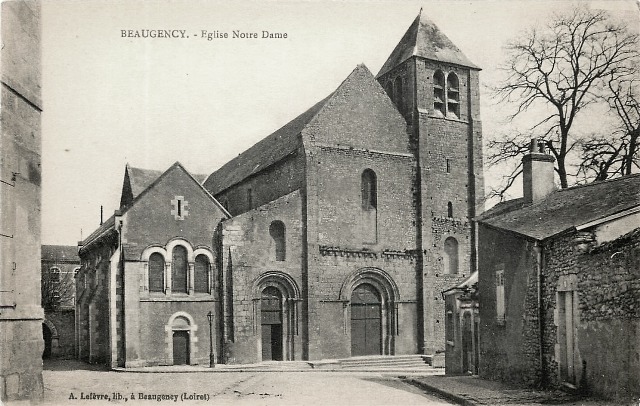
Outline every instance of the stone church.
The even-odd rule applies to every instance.
[[[79,246],[82,268],[77,277],[77,324],[78,356],[83,359],[126,367],[179,364],[208,364],[210,335],[215,363],[250,363],[265,360],[313,360],[368,355],[433,354],[444,350],[444,303],[440,292],[465,280],[475,268],[475,228],[471,221],[481,204],[483,188],[481,123],[479,113],[479,69],[424,15],[417,16],[376,77],[361,64],[327,97],[208,176],[191,175],[179,162],[163,173],[126,166],[120,208]]]

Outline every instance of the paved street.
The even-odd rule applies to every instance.
[[[452,404],[436,397],[425,394],[422,390],[402,382],[392,375],[378,373],[338,372],[288,372],[146,373],[117,372],[94,369],[87,365],[72,361],[45,364],[44,378],[45,382],[45,405],[74,404],[82,405],[115,404],[162,404],[182,402],[189,404],[242,405],[446,405]],[[118,393],[122,396],[119,400]]]

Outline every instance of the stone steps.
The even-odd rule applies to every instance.
[[[377,356],[355,357],[338,360],[341,369],[353,370],[358,369],[432,369],[432,367],[429,363],[430,361],[430,357],[421,355],[399,355],[397,356]]]

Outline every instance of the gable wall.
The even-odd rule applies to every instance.
[[[193,180],[179,168],[175,167],[150,189],[124,214],[123,243],[130,247],[137,247],[140,254],[149,244],[156,244],[165,245],[171,238],[180,237],[188,241],[194,247],[202,245],[212,248],[212,240],[216,227],[224,216],[219,208]],[[185,209],[189,211],[184,220],[177,220],[172,213],[173,207],[171,201],[177,196],[183,196],[188,203]]]

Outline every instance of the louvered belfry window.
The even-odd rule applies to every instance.
[[[178,245],[173,249],[172,266],[172,293],[187,293],[188,266],[187,265],[187,250],[182,246]]]
[[[164,259],[162,255],[158,253],[154,253],[150,255],[148,263],[149,287],[149,292],[163,292],[164,288],[164,273],[165,263]]]
[[[206,255],[201,255],[197,256],[195,260],[194,279],[194,288],[196,293],[209,293],[209,272],[210,264],[209,260]]]

